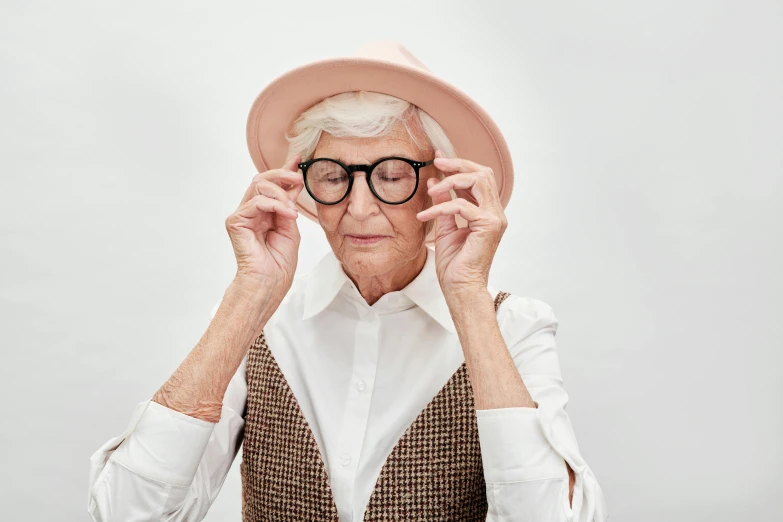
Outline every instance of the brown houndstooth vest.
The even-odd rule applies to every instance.
[[[407,429],[391,452],[383,466],[365,512],[364,521],[485,521],[488,509],[473,392],[464,362]],[[249,350],[247,361],[247,410],[241,465],[243,522],[269,521],[339,521],[326,469],[312,432],[294,396],[267,345],[262,332]],[[494,301],[496,311],[509,294],[500,291]]]

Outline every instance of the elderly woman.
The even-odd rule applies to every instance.
[[[259,94],[248,121],[249,148],[259,170],[226,225],[237,260],[236,276],[213,312],[213,318],[201,340],[151,400],[139,404],[127,430],[101,447],[91,460],[89,512],[95,521],[154,520],[201,521],[216,497],[242,442],[242,509],[244,521],[603,521],[607,516],[601,489],[579,452],[568,417],[555,346],[556,319],[550,307],[539,300],[508,294],[488,286],[488,273],[507,223],[503,210],[511,189],[510,162],[503,138],[484,111],[469,98],[429,72],[401,46],[387,43],[363,47],[358,57],[316,62],[279,78]],[[332,249],[306,276],[294,278],[300,241],[297,224],[300,211],[321,225]],[[474,158],[457,156],[467,150]]]

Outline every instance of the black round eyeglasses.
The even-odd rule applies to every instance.
[[[382,202],[394,205],[404,203],[412,198],[416,191],[419,183],[419,169],[432,164],[433,160],[421,162],[395,156],[382,158],[370,165],[347,165],[330,158],[316,158],[297,164],[303,173],[305,188],[313,199],[322,204],[333,205],[342,201],[349,193],[353,185],[354,173],[359,170],[365,172],[368,185],[374,195]]]

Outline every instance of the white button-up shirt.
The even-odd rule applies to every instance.
[[[327,471],[341,522],[360,522],[385,460],[400,437],[465,360],[447,304],[437,281],[433,251],[429,247],[425,268],[403,290],[387,293],[369,307],[331,251],[305,276],[297,277],[286,297],[265,326],[266,341],[299,404],[317,442]],[[516,407],[476,411],[488,504],[488,521],[541,522],[598,522],[606,520],[606,508],[601,488],[580,454],[565,408],[568,398],[563,388],[555,345],[557,321],[550,306],[538,300],[511,294],[501,305],[497,315],[503,338],[538,408]],[[88,509],[94,521],[156,520],[177,521],[201,521],[220,490],[243,439],[246,398],[246,367],[243,361],[225,393],[220,422],[216,424],[193,418],[148,400],[138,405],[125,432],[106,442],[91,458]],[[567,461],[576,474],[572,507],[568,500]],[[488,291],[494,298],[498,291],[489,287]],[[213,318],[220,302],[212,310]]]

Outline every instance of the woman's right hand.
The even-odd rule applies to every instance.
[[[296,222],[298,212],[294,203],[303,187],[303,177],[297,166],[302,158],[297,154],[290,158],[283,167],[256,174],[246,192],[237,210],[226,219],[225,224],[231,240],[237,262],[237,279],[262,286],[278,300],[282,300],[292,283],[297,264],[300,236]]]

